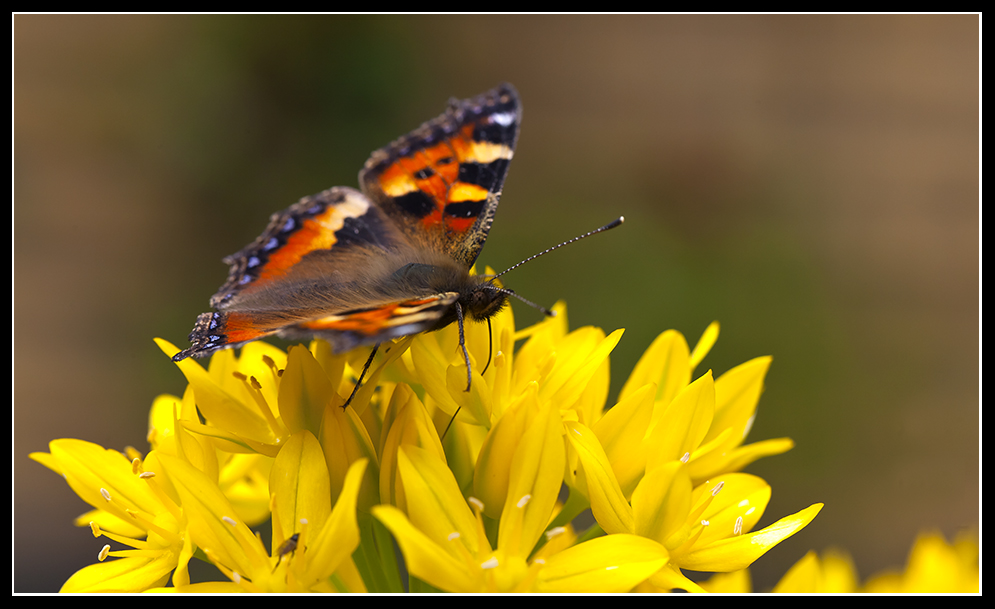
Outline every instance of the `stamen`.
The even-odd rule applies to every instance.
[[[483,502],[476,498],[471,496],[467,500],[474,508],[481,512],[484,510],[484,506]]]
[[[711,494],[713,497],[717,495],[722,489],[724,486],[725,481],[721,481],[712,489]]]
[[[139,474],[141,470],[141,459],[137,458],[132,459],[131,463],[132,467],[132,474]]]
[[[707,520],[703,520],[705,519],[701,520],[701,525],[704,526],[709,526],[710,524],[711,523]]]
[[[492,557],[479,565],[484,569],[492,569],[498,567],[499,563],[496,557]]]
[[[153,478],[156,476],[155,472],[147,471],[149,472],[144,472],[140,474],[139,473],[139,478],[142,479],[148,479]]]
[[[526,494],[518,501],[516,505],[518,508],[522,508],[529,502],[531,498],[531,494]]]
[[[102,562],[108,557],[110,550],[110,545],[108,544],[103,546],[98,554],[98,561]]]
[[[460,534],[461,533],[454,531],[447,536],[447,540],[452,541],[460,538]]]
[[[681,463],[686,463],[688,462],[690,457],[690,452],[685,452],[680,459]]]
[[[102,533],[100,528],[98,524],[90,520],[89,524],[91,531],[95,538],[99,538]]]
[[[105,499],[105,501],[109,502],[111,501],[111,497],[110,492],[103,488],[100,488],[100,492],[101,496]]]
[[[233,519],[227,516],[223,516],[222,521],[228,524],[233,527],[237,527],[237,522]]]
[[[565,527],[559,526],[551,529],[545,532],[545,535],[548,541],[549,540],[557,536],[566,532]]]
[[[743,519],[741,516],[736,519],[734,526],[734,530],[733,531],[734,535],[739,535],[742,533],[743,523]]]

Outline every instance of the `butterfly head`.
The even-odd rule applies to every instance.
[[[461,294],[459,302],[471,317],[479,321],[484,321],[500,312],[506,304],[510,291],[496,286],[492,277],[481,277],[477,283]]]

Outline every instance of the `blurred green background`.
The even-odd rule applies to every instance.
[[[274,211],[332,185],[351,185],[369,153],[441,112],[450,96],[470,97],[507,80],[518,88],[525,107],[521,135],[495,224],[479,262],[500,268],[624,214],[625,226],[543,258],[507,276],[507,285],[539,304],[567,300],[571,325],[627,329],[612,358],[613,395],[656,334],[675,327],[693,344],[712,319],[723,324],[719,341],[703,365],[718,374],[757,355],[774,357],[751,440],[791,436],[797,448],[749,467],[774,487],[761,527],[818,501],[827,505],[814,523],[755,563],[754,586],[768,589],[806,550],[840,546],[852,553],[862,577],[888,566],[901,566],[918,530],[935,527],[947,534],[979,525],[979,16],[285,16],[15,16],[13,22],[14,522],[15,592],[55,591],[75,570],[94,561],[103,542],[70,524],[86,507],[58,477],[26,457],[59,436],[145,450],[146,413],[157,393],[181,393],[184,378],[151,341],[157,335],[180,345],[228,271],[219,260],[256,238]],[[516,305],[519,326],[538,321],[538,313]]]

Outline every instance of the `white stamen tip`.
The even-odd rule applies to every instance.
[[[139,473],[139,478],[144,479],[148,479],[153,478],[157,475],[155,473],[150,471],[147,471],[140,474]]]
[[[686,463],[690,460],[690,454],[691,453],[687,452],[680,458],[681,463]]]
[[[109,502],[111,501],[111,497],[110,492],[103,488],[100,488],[100,493],[103,498],[107,501]]]
[[[460,538],[460,533],[458,532],[452,532],[447,536],[447,540],[451,541]]]
[[[110,549],[110,545],[104,545],[98,554],[98,561],[102,562],[106,559],[109,554]]]
[[[531,498],[531,494],[526,494],[518,501],[516,505],[518,508],[522,508],[529,502]]]
[[[300,524],[304,525],[308,524],[308,520],[305,518],[301,518],[299,522],[300,522]]]
[[[734,535],[739,535],[742,533],[743,523],[743,517],[737,517],[734,526],[734,532],[733,530]]]
[[[548,540],[559,535],[564,533],[567,530],[563,527],[558,526],[546,531],[545,535]]]
[[[702,520],[701,523],[702,526],[709,526],[710,524],[711,523],[707,520]]]
[[[232,577],[234,583],[239,584],[241,580],[241,577],[238,572],[233,572]]]
[[[480,511],[484,511],[484,506],[483,502],[476,498],[471,496],[467,500],[473,507]]]
[[[481,568],[486,569],[491,569],[495,568],[499,565],[498,561],[496,557],[492,557],[481,564]]]
[[[721,481],[712,489],[711,494],[713,497],[717,495],[722,489],[724,486],[725,481]]]
[[[222,521],[229,525],[234,527],[237,526],[237,522],[233,519],[227,516],[223,516]]]

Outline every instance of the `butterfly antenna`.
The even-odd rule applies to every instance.
[[[493,276],[493,280],[524,264],[564,246],[573,243],[582,239],[611,229],[621,225],[624,221],[624,217],[620,216],[619,218],[599,228],[573,238],[547,249],[524,260]],[[508,293],[514,295],[513,291]],[[529,302],[517,297],[527,303]]]
[[[538,310],[548,317],[552,317],[555,316],[555,311],[550,310],[519,295],[512,290],[502,288],[495,286],[490,287],[495,291],[500,292],[516,298],[528,305]]]

